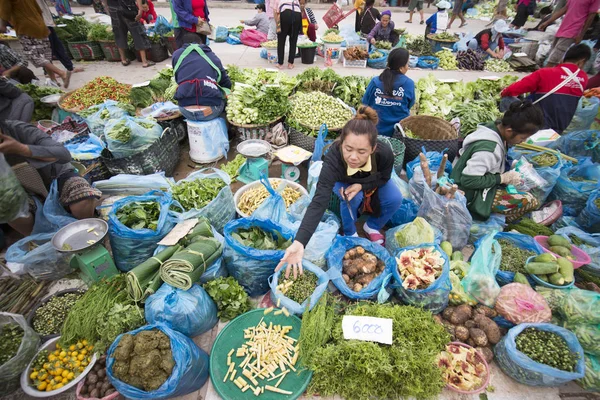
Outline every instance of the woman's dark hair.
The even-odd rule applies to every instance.
[[[384,89],[384,94],[391,96],[393,93],[394,87],[394,83],[396,75],[400,68],[406,66],[408,62],[409,58],[409,52],[404,48],[395,48],[389,53],[387,63],[387,67],[380,75],[380,79],[383,85]]]
[[[542,110],[538,105],[534,105],[531,100],[520,100],[512,103],[501,119],[502,126],[509,127],[517,134],[524,134],[533,135],[544,125],[544,118]]]
[[[366,9],[370,7],[374,6],[375,2],[375,0],[366,0],[364,7]]]
[[[354,118],[347,122],[343,128],[339,137],[340,142],[343,142],[350,133],[358,135],[368,135],[371,147],[376,147],[378,132],[376,126],[378,122],[378,116],[375,110],[367,106],[360,106]]]
[[[579,61],[583,61],[587,62],[592,56],[592,52],[589,46],[583,43],[571,46],[567,51],[564,57],[564,62],[571,62],[575,63]]]

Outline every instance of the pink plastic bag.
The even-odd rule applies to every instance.
[[[116,391],[113,393],[100,399],[100,398],[89,397],[85,397],[82,395],[80,393],[86,379],[82,379],[78,384],[76,388],[76,396],[77,400],[114,400],[118,398],[123,398],[122,396],[120,397],[120,393]]]
[[[527,285],[519,283],[512,283],[502,287],[499,295],[497,298],[495,308],[498,313],[507,320],[515,324],[526,323],[537,323],[550,322],[552,315],[551,310],[543,296]]]
[[[262,43],[267,41],[267,35],[255,29],[244,29],[240,35],[240,39],[241,43],[247,46],[252,47],[258,48]]]

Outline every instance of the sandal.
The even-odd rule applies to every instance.
[[[461,28],[466,26],[469,24],[466,22],[462,24],[458,27]]]
[[[412,23],[412,21],[408,20],[406,21],[404,22],[406,23]]]
[[[71,77],[72,73],[71,71],[67,71],[66,73],[66,77],[63,80],[63,84],[65,89],[69,87]]]
[[[375,233],[370,233],[372,234],[367,233],[368,236],[370,241],[372,242],[380,245],[383,246],[385,245],[385,237],[379,232]]]
[[[128,60],[125,62],[121,61],[122,65],[125,66],[125,67],[130,65],[132,63],[130,62],[132,61]]]
[[[151,61],[147,61],[147,64],[142,66],[144,67],[142,68],[146,68],[156,65],[155,62]]]
[[[423,25],[425,23],[422,19],[420,22],[420,25]]]

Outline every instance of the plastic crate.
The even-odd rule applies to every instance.
[[[342,54],[343,67],[346,68],[366,68],[367,64],[367,60],[360,60],[350,61],[345,59]]]

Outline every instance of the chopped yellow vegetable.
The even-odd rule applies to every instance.
[[[292,393],[291,391],[287,391],[279,388],[268,385],[266,385],[265,388],[267,390],[278,393],[287,395],[291,395]]]

